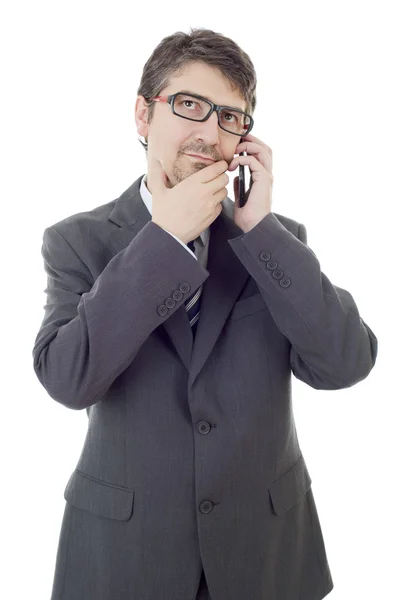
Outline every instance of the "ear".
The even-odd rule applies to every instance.
[[[144,138],[145,138],[147,144],[148,128],[148,109],[144,102],[143,103],[144,98],[142,96],[138,96],[135,106],[135,120],[138,134]]]

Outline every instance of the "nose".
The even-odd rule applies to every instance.
[[[223,130],[219,127],[218,120],[218,115],[215,110],[206,121],[197,123],[192,121],[198,125],[196,132],[196,138],[197,140],[201,139],[210,145],[214,145],[218,143],[219,139],[219,135]]]

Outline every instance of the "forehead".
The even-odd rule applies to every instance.
[[[191,94],[195,94],[222,106],[227,106],[244,111],[246,110],[246,103],[238,90],[232,90],[232,84],[217,68],[198,62],[186,65],[177,73],[171,77],[169,85],[165,88],[164,93],[172,94],[180,91]]]

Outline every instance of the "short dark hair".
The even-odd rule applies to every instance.
[[[155,102],[148,100],[160,94],[161,90],[168,86],[172,78],[181,74],[188,64],[195,62],[201,62],[219,69],[225,78],[229,79],[233,92],[238,89],[246,104],[245,111],[253,116],[256,105],[256,88],[257,80],[254,66],[249,56],[231,39],[209,29],[201,28],[190,28],[189,34],[179,31],[162,39],[144,66],[137,94],[143,96],[148,107],[148,123],[150,124],[154,114]],[[147,154],[147,137],[144,143],[139,139]]]

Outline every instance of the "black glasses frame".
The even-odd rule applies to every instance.
[[[218,124],[220,128],[227,132],[240,137],[244,137],[252,130],[254,123],[253,117],[249,114],[228,106],[220,106],[215,104],[201,96],[180,91],[180,92],[166,96],[157,96],[149,100],[164,102],[170,104],[173,114],[181,118],[197,122],[204,122],[209,118],[214,111],[217,111],[218,119]],[[210,112],[202,119],[194,119],[180,115],[181,114],[176,113],[174,105],[175,99],[177,95],[187,95],[201,100],[210,105]],[[247,116],[250,118],[250,122],[247,131],[241,134],[235,133],[223,127],[220,120],[220,113],[222,109],[228,109],[231,111],[238,112]]]

